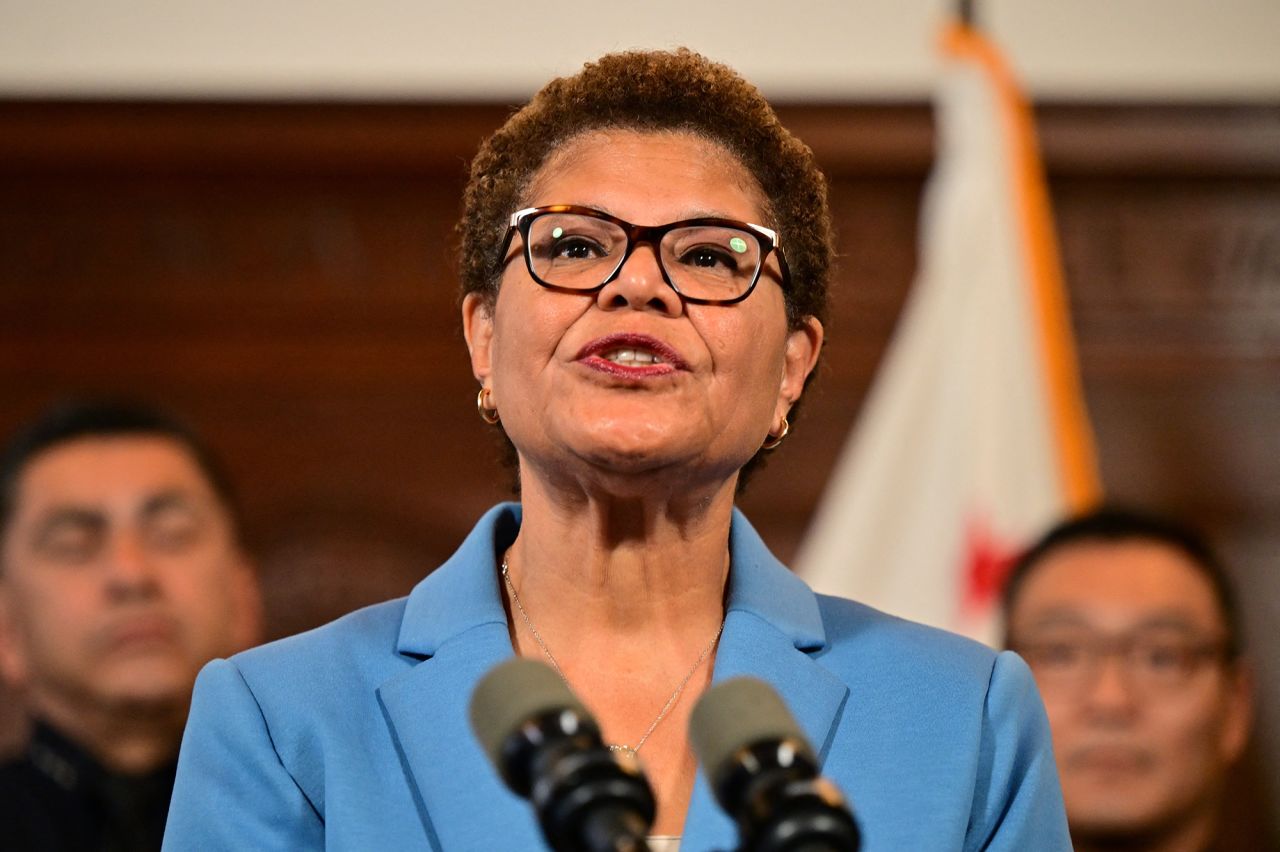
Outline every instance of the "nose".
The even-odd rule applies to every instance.
[[[656,247],[648,243],[639,243],[633,249],[617,273],[597,294],[597,302],[601,308],[608,310],[632,309],[639,310],[654,310],[668,316],[678,316],[683,312],[684,304],[678,293],[668,284],[659,261]]]
[[[1136,708],[1139,698],[1132,676],[1123,657],[1118,654],[1102,656],[1097,662],[1097,671],[1084,689],[1083,699],[1088,709],[1095,715],[1112,719],[1129,717]]]
[[[158,575],[153,556],[139,532],[131,530],[116,532],[113,537],[107,554],[106,567],[108,592],[113,598],[120,599],[147,597],[154,594],[158,588]]]

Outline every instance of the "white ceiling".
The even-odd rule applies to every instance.
[[[734,65],[775,99],[913,99],[928,95],[935,68],[933,45],[952,2],[943,0],[739,0],[733,3],[659,0],[637,3],[572,0],[493,0],[469,3],[416,0],[0,0],[0,95],[71,96],[512,99],[525,96],[553,74],[568,72],[595,55],[620,48],[687,45]],[[1035,97],[1062,99],[1280,100],[1280,0],[977,0],[985,28],[999,41]]]

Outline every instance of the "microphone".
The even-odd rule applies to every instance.
[[[738,852],[857,852],[862,837],[848,804],[832,782],[819,776],[814,754],[780,696],[761,680],[743,677],[718,683],[704,694],[691,713],[690,732],[692,743],[719,803],[737,823],[741,845]]]
[[[656,804],[653,792],[633,754],[612,751],[603,743],[598,724],[554,670],[536,661],[518,658],[500,664],[484,676],[473,692],[469,708],[472,727],[490,759],[509,788],[532,802],[546,840],[555,852],[650,852],[645,840],[655,817]]]

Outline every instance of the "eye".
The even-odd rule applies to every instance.
[[[609,249],[598,241],[586,236],[577,234],[564,234],[555,238],[548,234],[544,238],[530,244],[530,248],[536,269],[544,274],[563,274],[566,268],[589,265],[594,266],[595,262],[607,258],[610,253]]]
[[[684,264],[704,269],[722,269],[728,272],[736,272],[738,268],[737,260],[723,250],[715,247],[705,245],[696,247],[685,252],[680,259]]]
[[[626,236],[618,227],[607,221],[593,217],[569,214],[551,214],[534,219],[529,229],[530,252],[536,263],[544,268],[596,260],[608,257],[625,244]]]
[[[1134,648],[1139,664],[1152,673],[1168,674],[1181,672],[1188,668],[1188,662],[1193,655],[1193,651],[1183,643],[1169,642],[1145,642]]]
[[[197,542],[202,533],[203,529],[200,519],[191,508],[180,506],[169,506],[157,512],[146,520],[146,541],[159,552],[179,552],[187,549]]]
[[[1029,645],[1027,649],[1027,656],[1032,665],[1038,668],[1050,670],[1063,670],[1070,669],[1080,666],[1085,657],[1085,648],[1079,644],[1067,641],[1046,641]]]
[[[101,529],[93,525],[65,523],[57,526],[49,531],[38,543],[38,548],[49,560],[68,565],[88,562],[98,554],[102,546],[103,538]]]
[[[585,260],[603,257],[607,254],[606,250],[594,241],[582,236],[569,235],[554,240],[547,255],[553,259],[578,260]]]
[[[663,238],[662,250],[669,269],[676,264],[689,273],[698,275],[706,280],[741,280],[750,276],[760,261],[759,244],[751,234],[737,229],[715,225],[690,225],[672,229]]]

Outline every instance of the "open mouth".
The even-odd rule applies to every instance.
[[[628,348],[621,348],[602,353],[601,357],[612,363],[627,366],[649,366],[667,363],[659,354],[640,349]]]
[[[578,360],[587,366],[612,374],[639,377],[664,375],[686,369],[687,365],[677,352],[665,342],[648,335],[636,333],[614,333],[591,341],[578,353]]]

